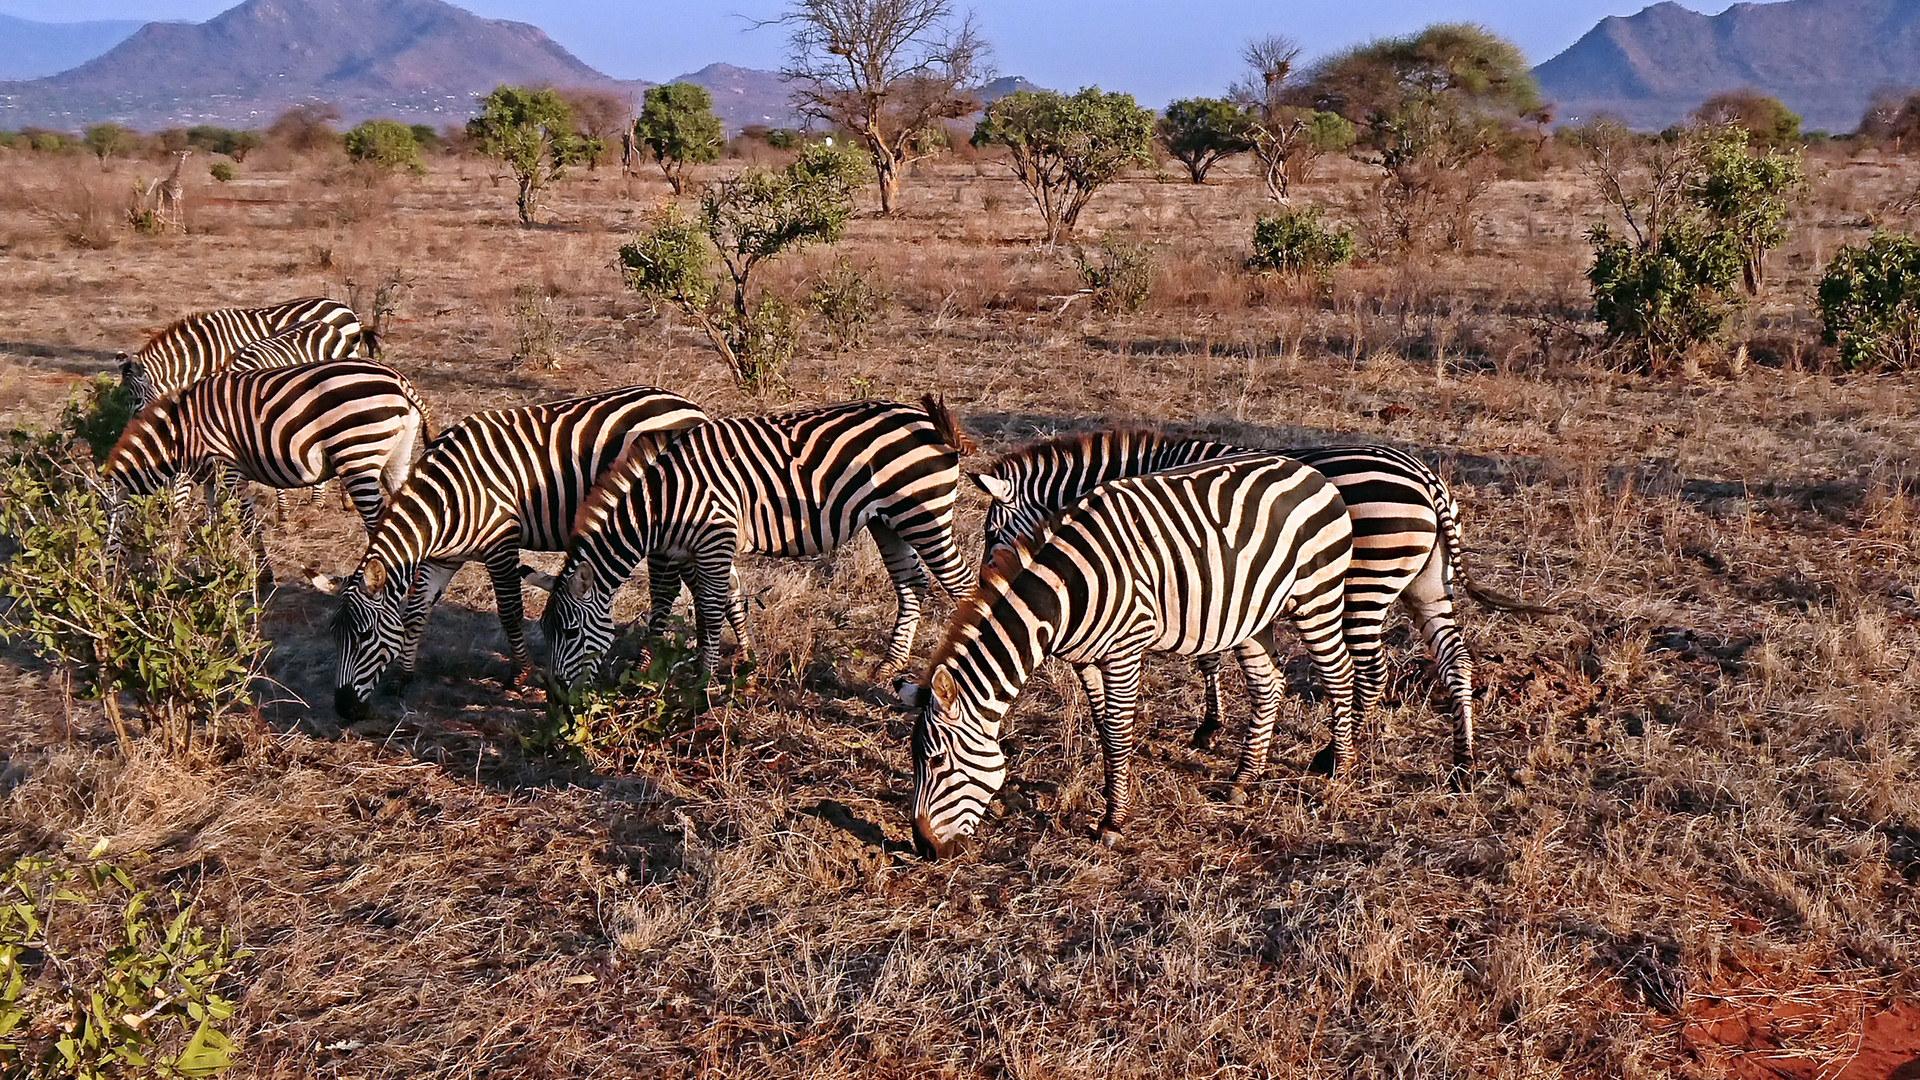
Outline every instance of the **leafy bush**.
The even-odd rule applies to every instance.
[[[638,664],[626,668],[612,686],[596,686],[586,679],[566,693],[550,694],[545,716],[525,742],[529,749],[573,757],[601,770],[624,771],[636,765],[649,748],[692,729],[710,705],[710,694],[717,684],[693,662],[699,653],[683,619],[674,619],[667,634],[649,641],[649,651]],[[738,691],[751,681],[752,664],[742,662],[719,688],[729,692]]]
[[[571,108],[557,91],[550,88],[535,89],[502,85],[481,100],[482,114],[468,122],[466,132],[484,154],[502,159],[517,180],[516,209],[523,225],[532,226],[540,192],[565,173],[565,166],[584,159],[587,148],[575,129]]]
[[[1844,245],[1829,263],[1818,288],[1818,301],[1824,325],[1824,342],[1838,347],[1841,362],[1847,369],[1908,370],[1920,362],[1920,242],[1904,234],[1877,232],[1863,245]]]
[[[132,149],[138,140],[137,134],[122,125],[111,123],[91,125],[85,130],[83,142],[104,165],[107,158],[124,155]]]
[[[1255,222],[1249,268],[1255,271],[1296,275],[1310,274],[1322,280],[1334,269],[1351,261],[1356,250],[1352,230],[1331,228],[1324,223],[1321,208],[1306,206],[1259,218]]]
[[[348,131],[344,137],[345,150],[352,159],[389,172],[403,169],[416,175],[424,174],[426,170],[421,157],[419,140],[411,127],[394,120],[367,120]]]
[[[1114,229],[1103,235],[1099,246],[1092,257],[1077,247],[1074,252],[1078,272],[1092,296],[1095,308],[1103,312],[1136,311],[1151,297],[1156,271],[1152,247]]]
[[[209,174],[216,181],[222,183],[230,182],[238,176],[235,166],[231,161],[214,161],[209,166]]]
[[[107,455],[118,440],[134,413],[132,396],[120,380],[110,373],[100,373],[73,395],[63,409],[58,422],[58,430],[69,432],[86,443],[96,464],[104,463]]]
[[[1693,224],[1675,223],[1650,249],[1615,235],[1605,224],[1595,225],[1587,235],[1596,255],[1587,275],[1593,291],[1596,313],[1614,339],[1634,343],[1654,369],[1672,362],[1694,345],[1719,338],[1739,305],[1733,291],[1738,287],[1742,263],[1740,252],[1725,235]]]
[[[42,856],[17,859],[0,874],[0,1075],[104,1080],[123,1077],[213,1077],[230,1069],[237,1046],[220,1025],[232,1017],[236,1006],[221,990],[235,963],[251,954],[235,948],[224,929],[214,941],[178,891],[160,899],[135,887],[127,872],[112,864],[89,862],[75,871]]]
[[[750,288],[753,272],[766,261],[808,243],[837,241],[852,213],[851,191],[864,172],[864,163],[850,153],[814,143],[784,169],[752,168],[705,189],[700,220],[688,220],[670,207],[656,216],[650,229],[620,249],[619,260],[629,287],[645,295],[673,303],[704,331],[742,386],[755,390],[777,381],[793,346],[791,310],[771,297],[754,297]],[[724,279],[710,272],[710,249],[717,251],[726,272]]]
[[[871,267],[857,267],[849,260],[841,257],[832,269],[817,277],[808,298],[809,306],[826,324],[831,335],[841,344],[857,343],[886,303],[885,293],[871,280],[874,272]]]
[[[237,504],[228,499],[214,523],[193,525],[177,524],[164,496],[129,501],[115,511],[90,464],[74,455],[76,434],[71,431],[43,436],[12,432],[0,453],[0,534],[11,538],[17,550],[0,567],[0,595],[12,600],[8,618],[21,644],[56,668],[67,694],[100,699],[123,747],[132,739],[118,697],[130,696],[146,734],[157,735],[168,752],[182,755],[230,741],[229,719],[251,700],[251,689],[269,648],[259,629],[261,605],[254,592],[259,571],[251,546],[241,534]],[[118,533],[118,556],[109,533]]]
[[[999,146],[1007,150],[1014,175],[1031,195],[1046,224],[1050,244],[1066,239],[1094,193],[1134,166],[1149,164],[1156,123],[1152,113],[1138,106],[1132,95],[1089,87],[1070,97],[1049,91],[1016,91],[989,105],[970,140],[975,147]]]
[[[170,149],[193,148],[208,152],[229,156],[236,162],[242,162],[251,151],[262,145],[264,139],[258,134],[251,131],[231,129],[208,125],[200,125],[187,130],[184,134],[183,145],[167,147]]]
[[[725,136],[723,124],[712,110],[712,94],[705,88],[691,83],[679,82],[646,90],[643,108],[632,129],[636,139],[651,151],[675,194],[682,193],[686,165],[718,161]]]

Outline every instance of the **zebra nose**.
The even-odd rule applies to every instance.
[[[952,856],[958,846],[958,838],[943,842],[935,838],[931,824],[923,812],[914,817],[914,838],[916,851],[924,860],[933,861]]]
[[[366,719],[369,713],[368,703],[358,696],[351,686],[336,688],[334,703],[335,712],[341,718],[350,722],[356,722]]]

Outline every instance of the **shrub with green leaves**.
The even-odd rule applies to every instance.
[[[1829,262],[1816,293],[1824,326],[1823,341],[1838,348],[1841,365],[1852,370],[1909,370],[1920,364],[1920,243],[1908,235],[1877,231],[1864,245],[1844,245]]]
[[[773,298],[754,296],[750,283],[756,268],[786,251],[839,239],[852,215],[852,190],[864,176],[865,162],[851,153],[813,143],[783,169],[752,168],[704,189],[700,219],[692,221],[670,207],[655,217],[649,229],[621,248],[619,259],[629,288],[677,307],[708,336],[737,380],[752,391],[777,382],[793,346],[793,312]],[[710,258],[717,251],[726,276],[713,273]]]
[[[1152,163],[1151,144],[1157,127],[1153,113],[1140,107],[1131,95],[1088,87],[1071,96],[1045,91],[1016,91],[988,106],[972,137],[972,146],[1004,148],[1015,177],[1030,193],[1046,224],[1049,243],[1056,244],[1070,235],[1082,211],[1098,189],[1114,181],[1129,168]]]
[[[752,664],[739,663],[730,677],[719,682],[699,669],[697,647],[684,620],[675,618],[666,633],[649,640],[649,650],[639,663],[626,668],[611,687],[596,685],[588,678],[564,692],[549,694],[546,714],[525,742],[529,749],[572,757],[600,770],[623,771],[633,768],[650,748],[693,728],[710,706],[710,695],[716,691],[737,692],[751,681]]]
[[[209,174],[217,183],[229,183],[237,177],[237,169],[232,161],[216,161],[209,164]]]
[[[575,129],[572,109],[558,92],[550,88],[535,89],[501,85],[481,100],[481,115],[468,122],[467,132],[484,154],[502,159],[517,180],[516,208],[522,225],[532,226],[540,193],[563,174],[568,165],[585,159],[586,145]]]
[[[1077,270],[1097,310],[1104,312],[1131,312],[1139,310],[1151,296],[1156,273],[1154,254],[1151,245],[1134,239],[1119,230],[1108,230],[1092,255],[1076,247],[1074,254]]]
[[[167,752],[185,756],[231,742],[230,720],[248,704],[269,646],[259,630],[261,604],[255,593],[259,570],[252,547],[241,531],[237,504],[228,500],[212,523],[177,521],[165,496],[127,501],[115,514],[91,463],[77,453],[78,436],[72,430],[42,435],[12,432],[0,448],[0,534],[12,539],[16,551],[0,565],[0,595],[12,600],[8,619],[15,640],[56,668],[67,694],[101,701],[123,746],[133,737],[120,705],[120,694],[130,698],[144,733],[158,738]],[[103,411],[83,407],[66,415],[83,417]],[[108,538],[114,526],[120,539],[117,557]]]
[[[1587,233],[1594,250],[1594,261],[1587,274],[1593,293],[1596,315],[1615,340],[1633,343],[1654,369],[1672,363],[1694,345],[1719,338],[1739,306],[1735,293],[1741,276],[1742,258],[1739,248],[1726,235],[1693,223],[1675,222],[1650,249],[1613,233],[1605,224],[1597,224]]]
[[[225,1028],[236,1007],[223,991],[236,963],[251,954],[233,945],[225,929],[213,938],[197,918],[195,907],[176,891],[161,898],[135,886],[127,872],[109,863],[88,862],[75,869],[39,856],[18,859],[0,873],[0,1076],[92,1080],[156,1077],[209,1078],[228,1071],[238,1048]]]
[[[861,340],[867,328],[878,315],[887,301],[885,293],[873,280],[875,272],[872,267],[858,267],[843,256],[833,267],[816,278],[808,297],[808,305],[826,325],[833,338],[841,344],[853,344]]]
[[[1257,272],[1271,272],[1298,276],[1310,274],[1323,280],[1336,268],[1351,261],[1356,250],[1351,229],[1329,227],[1324,221],[1321,209],[1316,206],[1305,206],[1256,219],[1253,233],[1253,252],[1247,267]]]
[[[651,151],[675,194],[682,193],[687,165],[717,162],[725,139],[722,121],[712,110],[712,94],[705,88],[692,83],[681,82],[651,88],[646,91],[642,110],[634,125],[635,138]]]
[[[397,121],[376,119],[362,122],[344,135],[344,144],[347,154],[354,160],[388,172],[403,170],[421,176],[426,170],[420,151],[420,145],[413,128]]]

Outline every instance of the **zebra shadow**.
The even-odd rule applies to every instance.
[[[83,376],[89,376],[101,372],[117,370],[119,355],[115,350],[86,348],[54,343],[0,340],[0,359],[12,360],[40,370]]]

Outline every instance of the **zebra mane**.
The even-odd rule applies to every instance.
[[[967,627],[978,625],[1005,594],[1010,583],[1032,564],[1035,553],[1050,535],[1055,522],[1063,515],[1063,511],[1051,516],[1036,528],[1031,536],[1021,537],[996,549],[990,562],[983,567],[977,584],[971,595],[960,601],[949,623],[946,634],[931,656],[926,669],[930,679],[932,672],[955,655],[965,640]]]
[[[1049,454],[1057,453],[1066,456],[1073,456],[1105,446],[1133,441],[1145,442],[1154,441],[1170,442],[1191,439],[1198,441],[1196,437],[1174,435],[1155,425],[1127,423],[1118,425],[1060,435],[1033,441],[1001,455],[994,463],[991,471],[997,474],[1002,465],[1022,464]]]
[[[181,316],[159,330],[150,334],[146,341],[128,360],[136,362],[158,343],[177,332],[184,326],[205,314],[205,312]]]
[[[929,393],[922,396],[921,402],[941,439],[962,456],[977,451],[978,445],[964,430],[957,418],[946,405],[943,399],[937,399]]]

